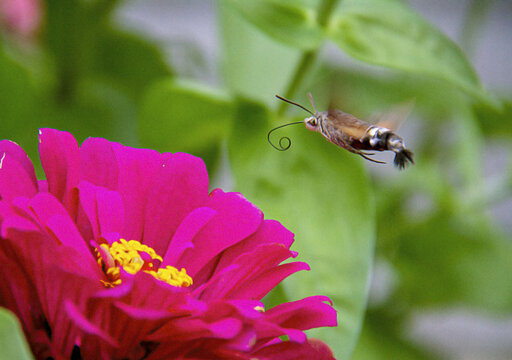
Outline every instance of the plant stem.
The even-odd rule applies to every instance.
[[[327,24],[331,14],[335,7],[339,1],[337,0],[324,0],[320,2],[318,17],[318,21],[321,27],[324,28]]]
[[[293,98],[296,91],[302,82],[306,74],[311,67],[316,57],[317,49],[312,51],[307,51],[303,53],[299,63],[291,80],[285,92],[285,97],[289,99]],[[277,112],[278,117],[281,117],[287,107],[287,103],[284,102],[280,102]]]
[[[285,92],[285,97],[290,99],[294,97],[295,93],[302,83],[306,75],[311,68],[318,54],[318,48],[316,49],[303,52],[290,83],[289,83]],[[329,18],[334,8],[337,4],[339,0],[321,0],[318,12],[318,22],[320,27],[324,28],[328,23]],[[278,117],[281,117],[286,109],[287,105],[284,101],[279,106],[277,112]]]

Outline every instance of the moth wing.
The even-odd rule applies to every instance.
[[[375,115],[370,118],[370,122],[376,126],[386,128],[395,131],[401,126],[414,107],[414,101],[409,101],[398,105],[385,112]]]
[[[346,135],[355,138],[359,139],[365,136],[366,132],[370,125],[363,121],[350,114],[342,112],[341,110],[329,110],[328,113],[330,121],[334,127],[342,132]]]
[[[367,157],[370,155],[375,155],[372,153],[366,153],[353,147],[349,144],[344,141],[342,137],[338,137],[338,138],[331,140],[330,141],[334,143],[336,145],[352,153],[357,154],[364,158],[365,159],[375,163],[384,164],[386,163],[381,161],[380,161]]]

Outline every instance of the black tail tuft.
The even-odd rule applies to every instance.
[[[394,161],[395,166],[401,170],[403,170],[409,162],[413,164],[414,164],[413,156],[412,152],[406,149],[402,149],[401,151],[397,152],[395,156]]]

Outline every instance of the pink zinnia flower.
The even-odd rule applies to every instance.
[[[0,140],[0,305],[13,311],[19,318],[33,352],[38,358],[75,359],[333,359],[330,349],[322,341],[308,339],[303,331],[312,328],[336,325],[336,314],[327,297],[315,296],[265,309],[260,299],[286,277],[309,266],[301,262],[282,262],[297,255],[290,248],[294,236],[278,222],[264,219],[262,212],[238,193],[226,193],[218,189],[210,192],[207,171],[201,159],[184,153],[159,153],[152,150],[131,148],[99,138],[89,138],[80,147],[70,133],[42,128],[39,139],[40,156],[47,180],[37,180],[32,164],[23,150],[13,142]]]
[[[0,0],[0,22],[3,22],[5,27],[16,34],[25,37],[29,37],[35,34],[38,30],[41,24],[42,18],[41,0]]]

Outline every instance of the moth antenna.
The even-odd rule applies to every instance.
[[[314,113],[313,113],[308,109],[301,105],[292,101],[278,95],[275,95],[277,98],[281,100],[291,104],[297,106],[306,111],[312,115],[314,116]]]
[[[317,112],[314,100],[312,95],[311,92],[307,92],[309,93],[307,95],[310,101],[315,112],[316,114]]]
[[[270,134],[274,131],[280,128],[291,125],[298,124],[303,124],[303,121],[297,121],[299,122],[294,122],[282,125],[274,128],[268,132],[267,139],[270,145],[273,147],[277,150],[281,151],[285,151],[289,149],[291,145],[291,139],[285,136],[280,138],[279,143],[279,147],[273,144],[271,140],[270,139]],[[283,145],[283,141],[287,141],[287,145]]]

